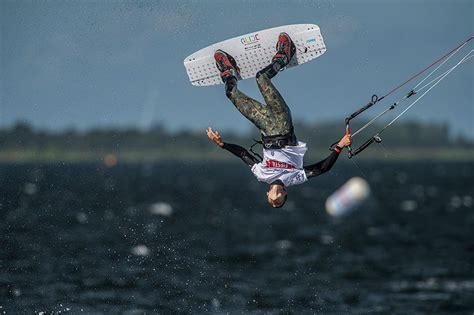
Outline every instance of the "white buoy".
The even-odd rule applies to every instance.
[[[136,245],[131,249],[131,253],[136,256],[147,256],[151,253],[150,252],[149,248],[145,245]]]
[[[343,215],[349,212],[358,206],[369,197],[370,193],[370,188],[366,180],[362,178],[358,177],[354,177],[349,180],[332,194],[328,197],[325,204],[327,213],[334,217],[338,217]]]
[[[29,195],[33,195],[37,193],[38,190],[36,184],[32,183],[26,183],[24,187],[24,192]]]
[[[153,204],[149,207],[149,211],[151,214],[165,216],[171,216],[173,212],[173,209],[171,205],[167,203],[163,202],[158,202]]]

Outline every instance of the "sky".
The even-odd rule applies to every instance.
[[[326,120],[341,121],[354,110],[367,103],[372,94],[382,95],[473,34],[474,0],[433,0],[287,1],[18,1],[2,0],[0,4],[1,47],[0,66],[0,128],[9,126],[22,119],[38,127],[53,130],[72,128],[83,130],[99,127],[134,127],[145,129],[160,124],[174,131],[185,129],[203,130],[208,126],[220,129],[247,132],[252,126],[233,106],[225,96],[223,85],[208,87],[195,87],[190,84],[182,62],[186,56],[208,45],[236,36],[277,26],[301,23],[313,23],[319,25],[327,47],[326,53],[312,62],[289,69],[275,77],[274,82],[291,108],[294,119],[315,124]],[[404,116],[402,120],[419,120],[426,122],[447,123],[455,135],[460,134],[474,139],[472,124],[474,113],[473,90],[474,64],[473,59],[457,69]],[[254,80],[239,81],[239,87],[252,97],[262,101]],[[379,103],[371,115],[391,103]]]

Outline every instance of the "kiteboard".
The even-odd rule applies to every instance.
[[[240,70],[240,79],[244,79],[255,77],[256,73],[272,62],[272,58],[276,52],[276,43],[281,32],[286,32],[290,36],[296,47],[296,53],[286,68],[288,68],[308,62],[322,55],[326,50],[322,35],[318,26],[314,24],[294,24],[267,29],[239,36],[223,41],[214,44],[198,51],[185,58],[184,63],[191,84],[197,86],[207,86],[221,84],[223,83],[215,63],[214,54],[216,50],[221,49],[233,56]]]

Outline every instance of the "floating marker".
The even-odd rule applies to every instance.
[[[24,192],[29,195],[33,195],[37,193],[38,190],[36,184],[32,183],[26,183],[24,187]]]
[[[402,202],[400,206],[401,210],[409,212],[412,211],[416,210],[418,206],[417,201],[413,200],[406,200]]]
[[[163,202],[158,202],[156,203],[151,205],[149,209],[150,213],[156,215],[167,216],[171,216],[173,212],[173,209],[171,205],[167,203]]]
[[[141,257],[147,256],[151,253],[150,252],[149,248],[145,245],[138,245],[136,246],[135,246],[131,249],[131,253],[136,256],[143,256]]]
[[[362,178],[358,177],[353,177],[326,199],[326,210],[331,216],[338,217],[343,215],[349,212],[358,206],[369,197],[370,193],[370,188],[366,180]]]

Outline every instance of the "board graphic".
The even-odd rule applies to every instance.
[[[184,63],[190,82],[196,86],[206,86],[219,84],[223,83],[221,79],[213,57],[216,50],[221,49],[233,56],[241,70],[239,79],[244,79],[255,77],[256,73],[267,65],[271,63],[272,58],[276,52],[275,48],[278,36],[282,32],[287,32],[296,46],[296,53],[286,68],[291,67],[308,62],[324,54],[326,48],[319,27],[314,24],[294,24],[272,28],[239,36],[211,45],[196,52],[185,58]]]

